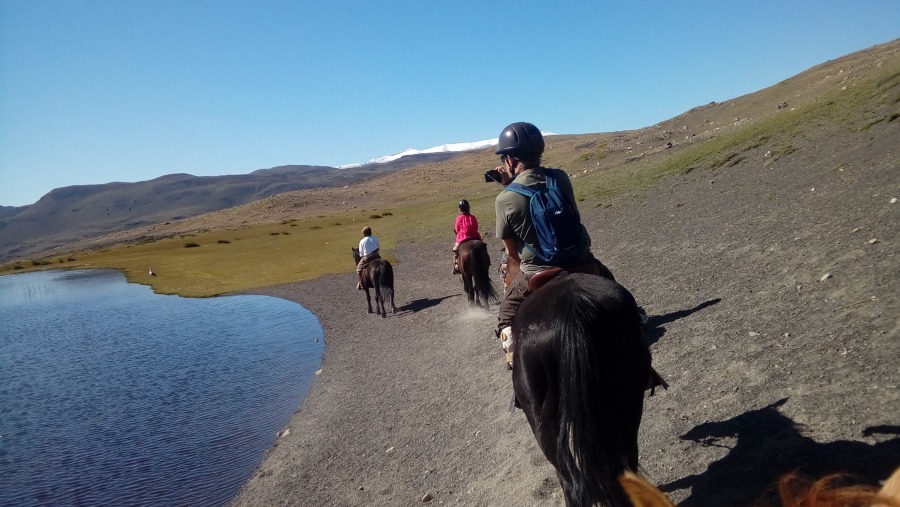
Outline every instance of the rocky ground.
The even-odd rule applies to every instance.
[[[649,313],[655,366],[671,387],[646,400],[640,441],[643,472],[682,506],[749,506],[782,473],[796,469],[818,476],[837,471],[853,472],[873,484],[900,464],[900,350],[898,224],[900,188],[900,125],[893,121],[852,140],[826,133],[796,141],[794,153],[769,165],[764,145],[733,167],[716,171],[697,171],[658,183],[642,194],[582,209],[597,254]],[[563,505],[554,470],[542,456],[521,411],[510,412],[511,384],[498,343],[489,337],[496,316],[467,307],[459,280],[450,274],[449,237],[446,245],[406,245],[395,251],[398,313],[385,319],[366,314],[364,294],[356,291],[350,273],[257,291],[299,302],[317,315],[325,331],[326,347],[322,370],[310,394],[233,504],[237,506],[284,505],[326,506],[448,504],[478,506]],[[501,243],[489,238],[493,254]]]

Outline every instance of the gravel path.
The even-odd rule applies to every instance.
[[[582,210],[598,256],[632,292],[651,317],[654,365],[672,386],[646,401],[641,436],[641,461],[645,474],[682,506],[750,505],[780,474],[798,468],[815,475],[847,470],[874,484],[900,463],[900,320],[897,224],[900,204],[891,201],[900,195],[900,126],[893,121],[851,141],[826,133],[796,142],[794,154],[766,167],[763,146],[730,169],[694,172],[658,183],[641,194]],[[323,368],[309,396],[233,504],[238,506],[285,505],[325,506],[451,504],[478,506],[563,505],[554,470],[540,454],[522,411],[510,412],[511,384],[498,344],[488,337],[496,316],[467,308],[460,282],[450,274],[448,245],[408,245],[395,252],[398,314],[382,319],[365,313],[365,302],[350,273],[257,291],[298,302],[317,314],[326,334]],[[501,244],[490,238],[492,255]]]

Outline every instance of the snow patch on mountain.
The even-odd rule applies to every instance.
[[[436,153],[456,152],[478,150],[497,144],[498,142],[497,138],[493,138],[486,140],[472,142],[444,144],[422,150],[411,148],[402,151],[398,153],[374,158],[364,163],[350,164],[340,166],[337,168],[347,168],[358,167],[364,165],[390,162],[409,155]],[[543,136],[556,135],[550,132],[542,132]]]

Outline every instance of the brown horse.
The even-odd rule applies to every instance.
[[[488,311],[490,303],[498,301],[498,295],[490,277],[490,258],[486,244],[482,241],[477,239],[471,239],[458,244],[459,268],[469,305],[481,306]]]
[[[556,470],[568,506],[587,506],[597,504],[614,507],[631,505],[617,478],[624,472],[638,470],[638,431],[642,416],[644,392],[653,373],[650,353],[645,341],[637,304],[631,294],[615,281],[599,276],[579,273],[558,276],[526,298],[518,310],[512,325],[514,338],[513,386],[517,402],[523,410],[541,449]]]
[[[393,314],[397,313],[397,309],[394,302],[394,279],[392,265],[386,259],[378,258],[368,262],[362,272],[363,284],[367,300],[368,308],[368,313],[373,313],[369,288],[375,289],[376,313],[382,317],[386,317],[385,301],[389,300]],[[353,258],[357,265],[361,258],[358,248],[352,246]]]

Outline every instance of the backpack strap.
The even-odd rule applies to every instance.
[[[509,190],[529,198],[538,192],[530,187],[519,183],[511,182],[505,188],[505,190]],[[546,184],[547,188],[557,188],[558,186],[555,178],[552,174],[553,169],[545,169]]]
[[[508,184],[505,189],[524,196],[530,201],[531,197],[538,192],[530,187],[514,182]],[[544,257],[542,253],[537,251],[523,241],[523,245],[532,255],[544,261]]]
[[[553,169],[546,169],[545,172],[546,181],[546,185],[548,189],[553,188],[557,188],[556,178],[552,174]]]
[[[537,192],[531,188],[522,184],[513,182],[506,185],[505,189],[519,194],[524,196],[530,199]]]

